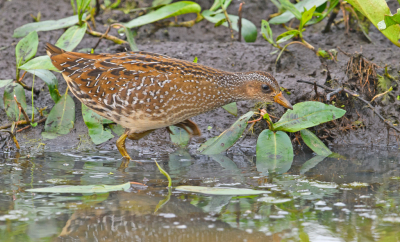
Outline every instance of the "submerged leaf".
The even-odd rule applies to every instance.
[[[289,170],[293,161],[293,149],[291,141],[288,135],[281,131],[274,132],[270,130],[264,130],[259,136],[257,141],[256,152],[257,159],[256,166],[258,171],[263,172],[265,176],[270,172],[284,173]]]
[[[188,192],[192,192],[205,194],[212,195],[242,195],[256,195],[265,193],[269,193],[269,191],[265,191],[248,189],[242,188],[222,187],[213,187],[193,186],[180,186],[176,187],[176,190]]]
[[[201,153],[204,154],[218,154],[228,149],[240,138],[244,131],[247,126],[247,122],[251,117],[254,113],[253,111],[249,111],[249,112],[241,116],[233,125],[218,136],[218,137],[214,138],[212,143],[208,141],[206,142],[208,146],[202,146],[200,147]],[[203,147],[205,149],[201,150]]]
[[[333,153],[328,149],[330,148],[326,147],[324,143],[313,133],[307,129],[300,130],[301,136],[305,144],[317,154],[320,155],[324,156],[328,156]]]
[[[306,128],[312,127],[322,123],[337,119],[341,117],[345,114],[345,110],[337,108],[331,105],[328,105],[320,102],[310,101],[298,103],[293,106],[293,110],[288,110],[281,118],[278,122],[274,124],[274,130],[281,130],[287,132],[296,132]]]
[[[326,158],[326,156],[318,155],[310,159],[303,164],[300,169],[300,174],[304,174],[311,169],[317,165]]]
[[[128,190],[131,186],[131,182],[129,182],[119,185],[92,185],[72,186],[68,185],[48,187],[41,188],[27,189],[26,191],[30,192],[41,193],[91,193],[89,194],[98,193],[107,193],[113,191],[124,191]]]
[[[48,116],[45,123],[45,132],[42,132],[42,137],[46,139],[51,139],[55,138],[60,135],[68,134],[72,129],[74,125],[75,119],[75,104],[72,98],[66,93],[61,98],[53,107]]]

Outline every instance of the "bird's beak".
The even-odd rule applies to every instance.
[[[279,104],[286,108],[291,109],[293,109],[292,105],[290,103],[282,94],[282,92],[281,92],[274,97],[274,101]]]

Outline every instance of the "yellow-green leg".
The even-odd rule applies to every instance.
[[[126,139],[128,136],[129,131],[127,130],[126,130],[123,135],[120,136],[116,143],[118,149],[120,153],[123,157],[129,161],[131,158],[126,150],[125,143]]]

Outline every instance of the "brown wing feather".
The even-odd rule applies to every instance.
[[[66,52],[54,46],[48,44],[47,50],[55,67],[60,70],[74,95],[86,105],[101,115],[129,128],[133,129],[132,123],[147,120],[156,128],[163,127],[181,122],[191,117],[221,105],[213,100],[219,92],[213,80],[226,73],[212,68],[189,62],[147,52],[132,52],[112,54],[99,54],[95,55],[72,52]],[[144,124],[136,124],[137,132],[150,129]]]

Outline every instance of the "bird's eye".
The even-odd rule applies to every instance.
[[[263,92],[266,92],[270,90],[270,89],[269,85],[265,84],[263,84],[262,87]]]

